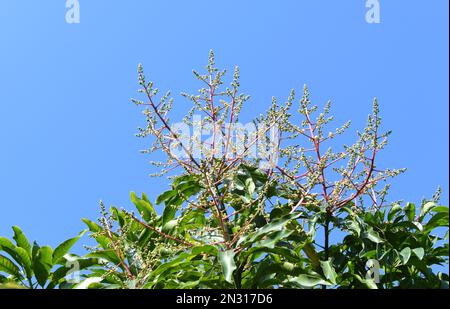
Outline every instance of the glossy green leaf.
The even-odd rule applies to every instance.
[[[52,259],[53,250],[48,246],[42,246],[39,250],[36,256],[33,260],[33,270],[37,280],[40,286],[44,287],[50,274],[50,272],[53,266],[53,257]]]
[[[366,238],[375,243],[381,243],[385,241],[380,237],[379,233],[373,230],[374,229],[370,227],[363,233],[362,237],[365,238]]]
[[[148,200],[148,198],[144,198],[145,194],[143,194],[143,198],[142,199],[136,196],[135,192],[131,192],[130,195],[131,200],[144,220],[148,222],[152,217],[156,216],[156,212],[152,205]]]
[[[0,255],[0,271],[6,272],[6,273],[14,276],[18,278],[22,277],[21,276],[19,268],[8,258],[2,255]]]
[[[3,289],[9,289],[7,290],[16,289],[26,289],[26,287],[17,283],[13,281],[8,281],[5,283],[0,283],[0,290]]]
[[[31,251],[31,246],[28,240],[24,234],[19,227],[15,226],[12,227],[12,228],[14,232],[14,236],[13,237],[18,247],[20,247],[26,250],[27,254],[31,257],[32,252]]]
[[[169,200],[171,198],[176,194],[176,191],[172,190],[168,190],[157,197],[156,204],[158,205]]]
[[[22,266],[25,271],[26,276],[27,278],[31,278],[33,276],[32,265],[31,259],[26,250],[20,247],[18,247],[14,246],[12,249],[8,247],[4,247],[3,250],[7,253],[21,266]]]
[[[327,280],[333,284],[336,284],[336,281],[337,275],[331,261],[331,259],[327,260],[329,261],[320,261],[321,267],[323,271],[324,275]]]
[[[315,249],[313,244],[309,243],[306,243],[303,248],[303,252],[305,252],[306,256],[309,258],[311,263],[313,267],[313,269],[317,269],[320,265],[320,263],[319,256]]]
[[[428,202],[424,204],[421,209],[420,216],[423,220],[423,218],[429,211],[437,206],[436,203],[432,202]]]
[[[437,213],[449,213],[449,208],[446,206],[437,206],[433,208],[432,207],[432,212]]]
[[[401,262],[402,260],[403,265],[406,265],[408,262],[411,256],[411,249],[408,247],[405,248],[400,251]]]
[[[416,248],[411,251],[420,259],[418,260],[422,260],[424,256],[424,252],[425,253],[423,248],[419,247],[420,248]]]
[[[201,188],[197,181],[192,181],[188,182],[185,182],[181,184],[178,185],[175,189],[180,196],[181,196],[183,200],[185,200],[199,192]]]
[[[6,247],[12,249],[14,249],[16,247],[8,238],[4,237],[0,237],[0,249],[1,251],[2,247]]]
[[[223,274],[226,281],[230,283],[233,283],[233,272],[236,268],[236,263],[235,265],[234,257],[235,255],[234,250],[228,250],[226,251],[222,251],[218,253],[218,258],[220,263],[222,267]]]
[[[428,222],[424,224],[424,232],[428,233],[429,232],[438,227],[448,227],[449,225],[449,213],[447,212],[437,212],[436,214],[432,216],[430,220]]]
[[[87,254],[86,257],[91,258],[100,258],[112,263],[116,265],[119,264],[120,264],[120,260],[116,253],[113,249],[110,249],[106,250],[101,250],[93,252]]]
[[[359,224],[358,224],[356,220],[347,220],[345,223],[347,228],[355,232],[357,236],[360,236],[361,232],[361,228]]]
[[[36,241],[33,242],[32,251],[32,260],[36,257],[39,251],[40,247]]]
[[[328,286],[332,284],[323,279],[317,275],[314,275],[302,274],[296,277],[291,277],[289,278],[284,282],[295,283],[303,287],[313,287],[319,285],[326,285]]]
[[[246,179],[245,183],[247,190],[247,191],[249,195],[253,195],[253,194],[255,191],[256,187],[254,182],[252,178],[247,178],[249,179]]]
[[[175,206],[171,205],[166,205],[163,211],[162,220],[162,226],[164,227],[168,222],[173,220],[175,217],[176,212],[177,208]]]
[[[400,205],[396,204],[394,204],[390,209],[388,213],[388,220],[391,221],[393,220],[396,215],[397,214],[402,211],[402,207]]]
[[[235,178],[234,180],[233,178],[232,185],[234,190],[243,191],[245,190],[245,186],[244,182],[243,182],[237,178]]]
[[[92,266],[101,266],[98,259],[94,258],[87,258],[75,256],[68,254],[64,257],[66,261],[64,265],[55,270],[51,275],[51,281],[47,288],[54,288],[63,281],[64,278],[72,273],[88,268]]]
[[[178,224],[178,220],[174,219],[175,220],[171,220],[165,223],[164,224],[162,228],[162,232],[167,232],[165,233],[172,231]]]
[[[101,231],[102,229],[98,224],[88,219],[84,218],[80,219],[86,224],[91,232],[95,233]]]
[[[296,219],[300,216],[297,212],[297,214],[294,213],[278,219],[276,219],[268,224],[264,225],[261,229],[260,227],[256,232],[250,234],[245,237],[242,237],[237,243],[237,247],[241,244],[252,244],[268,234],[275,231],[279,231],[282,230],[285,225],[292,220]]]
[[[55,264],[59,262],[63,257],[72,247],[87,231],[88,230],[83,230],[79,235],[73,238],[67,240],[57,246],[53,252],[53,264]]]
[[[255,244],[256,246],[263,247],[274,248],[277,243],[281,240],[286,238],[293,233],[293,231],[284,229],[282,230],[271,233]]]
[[[413,221],[415,217],[415,204],[413,203],[407,203],[405,207],[404,208],[404,212],[406,216],[409,220],[409,221]]]
[[[103,278],[101,277],[91,277],[87,278],[82,281],[74,286],[73,289],[89,289],[92,285],[96,285],[98,283],[102,282]]]
[[[375,283],[373,279],[364,279],[358,275],[356,274],[353,276],[356,277],[358,281],[360,281],[366,287],[370,289],[378,289],[378,287],[376,283]]]
[[[117,208],[113,206],[109,208],[114,218],[119,224],[120,227],[124,227],[127,221],[127,218],[122,211],[121,211]]]
[[[200,254],[205,253],[212,255],[216,255],[218,254],[218,250],[215,246],[209,245],[204,245],[200,246],[197,246],[192,248],[191,250],[192,254],[196,255]]]

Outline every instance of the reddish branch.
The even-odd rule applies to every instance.
[[[316,137],[315,133],[316,127],[315,125],[313,129],[313,125],[311,121],[307,110],[305,108],[305,114],[311,136],[310,138],[313,142],[317,158],[317,163],[319,167],[321,163],[320,145],[320,141]],[[320,167],[320,180],[322,187],[323,194],[326,204],[328,204],[328,200],[327,187],[324,174],[324,167]]]
[[[135,277],[125,262],[121,252],[114,240],[110,230],[107,222],[105,222],[106,226],[107,235],[111,242],[113,246],[113,248],[117,255],[120,261],[120,264],[123,266],[127,273],[128,277],[132,279],[133,281],[135,278]]]
[[[375,159],[377,151],[377,148],[375,148],[372,153],[372,156],[370,160],[370,166],[368,170],[367,175],[360,187],[358,188],[356,193],[346,199],[342,200],[343,201],[338,202],[334,208],[336,209],[350,202],[362,194],[369,183],[374,169]]]
[[[192,155],[191,153],[182,142],[178,137],[178,135],[174,132],[172,130],[168,124],[166,120],[161,114],[156,105],[154,104],[152,96],[145,85],[145,83],[143,86],[145,93],[149,99],[150,105],[157,116],[171,135],[177,140],[179,140],[181,146],[185,152],[189,155],[190,160],[195,164],[197,168],[201,168],[199,164]]]

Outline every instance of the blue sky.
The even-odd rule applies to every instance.
[[[365,20],[365,0],[339,1],[324,0],[246,1],[156,1],[138,0],[132,1],[80,0],[80,24],[66,24],[65,1],[1,0],[0,9],[0,235],[11,236],[10,225],[19,225],[30,238],[53,246],[84,229],[80,217],[98,218],[98,201],[130,209],[129,191],[145,192],[153,199],[168,186],[167,180],[147,177],[152,171],[146,156],[138,152],[147,146],[146,141],[133,137],[137,127],[143,124],[142,114],[129,100],[137,95],[137,65],[142,61],[147,75],[162,90],[172,89],[176,104],[185,107],[189,104],[178,95],[182,91],[196,91],[200,86],[190,72],[205,67],[209,49],[215,49],[218,65],[231,70],[236,63],[241,67],[242,89],[253,97],[243,112],[249,117],[265,110],[273,96],[285,100],[291,88],[301,89],[303,84],[308,84],[314,102],[322,106],[330,98],[337,125],[350,118],[354,122],[348,134],[363,127],[374,96],[379,98],[384,128],[394,130],[389,145],[380,158],[379,167],[407,167],[408,172],[394,180],[390,198],[419,202],[423,196],[431,196],[439,184],[443,187],[443,203],[449,201],[448,36],[448,0],[429,1],[381,0],[381,24],[368,24]]]

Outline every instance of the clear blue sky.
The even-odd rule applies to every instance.
[[[143,119],[139,110],[128,99],[137,96],[137,64],[142,61],[147,74],[161,90],[172,89],[176,104],[188,104],[177,95],[182,91],[194,91],[199,87],[190,70],[204,67],[209,49],[214,48],[219,66],[230,68],[240,64],[243,90],[253,97],[244,112],[247,116],[259,113],[269,106],[271,95],[284,100],[292,87],[300,89],[304,83],[309,85],[313,100],[320,105],[331,99],[338,124],[352,118],[352,131],[362,128],[375,96],[379,98],[385,128],[395,131],[378,165],[386,167],[407,167],[409,172],[394,180],[390,198],[419,202],[423,196],[431,196],[439,184],[443,189],[443,202],[448,204],[449,180],[448,4],[447,0],[421,1],[381,0],[381,24],[368,24],[365,20],[365,0],[219,1],[162,1],[138,0],[132,1],[80,0],[81,24],[66,24],[65,19],[65,1],[0,0],[0,235],[11,236],[10,225],[19,225],[30,238],[53,246],[83,229],[81,217],[98,218],[98,200],[130,209],[129,191],[145,192],[153,199],[168,185],[166,180],[149,178],[148,157],[137,152],[147,146],[144,141],[133,136]]]

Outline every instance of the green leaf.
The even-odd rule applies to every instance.
[[[26,250],[27,254],[31,257],[32,252],[31,251],[31,246],[28,240],[24,234],[19,227],[15,226],[12,227],[12,228],[14,232],[14,236],[13,237],[18,247],[20,247]]]
[[[88,289],[92,286],[97,286],[96,284],[100,283],[103,279],[102,277],[89,277],[74,286],[73,289]]]
[[[277,263],[275,263],[270,259],[264,259],[257,264],[257,270],[256,274],[252,277],[253,285],[258,288],[267,288],[271,286],[274,279],[277,274],[286,273],[291,273],[293,270],[289,271],[285,269],[293,268],[292,265],[288,265],[289,263],[285,265]],[[285,267],[283,270],[283,266]]]
[[[397,213],[398,214],[402,209],[402,207],[400,205],[396,204],[392,206],[388,213],[388,220],[391,221],[393,220]]]
[[[54,271],[51,276],[51,281],[47,288],[53,288],[62,282],[62,279],[75,271],[82,270],[92,266],[100,266],[99,260],[96,258],[86,258],[68,254],[64,257],[66,261],[66,263]]]
[[[357,221],[355,220],[353,220],[347,219],[345,223],[346,227],[350,230],[354,231],[359,238],[361,232],[361,228]]]
[[[234,179],[233,179],[232,183],[232,187],[234,190],[243,191],[244,191],[245,187],[245,185],[242,181],[237,178],[236,178]]]
[[[405,207],[404,208],[404,212],[406,216],[409,220],[410,221],[414,221],[415,215],[415,204],[413,203],[407,203]]]
[[[238,246],[241,244],[252,244],[265,236],[270,233],[275,231],[279,231],[282,230],[285,225],[292,220],[296,219],[301,215],[297,213],[294,213],[283,217],[279,219],[276,219],[268,224],[264,225],[263,227],[258,229],[256,232],[248,234],[247,236],[243,237],[238,241],[236,245]]]
[[[369,227],[362,235],[362,237],[368,239],[373,242],[376,243],[381,243],[385,241],[379,236],[378,232],[374,231],[373,228]]]
[[[247,258],[250,257],[249,261],[254,260],[262,255],[262,254],[267,253],[273,253],[285,259],[290,262],[294,263],[298,263],[300,258],[298,254],[293,250],[284,247],[278,246],[273,248],[263,247],[253,247],[241,253],[240,258],[245,257],[243,258]]]
[[[33,242],[32,253],[32,260],[36,257],[39,251],[40,247],[36,241]]]
[[[312,266],[315,271],[319,266],[320,264],[319,256],[316,251],[313,244],[309,243],[308,243],[304,245],[303,250],[303,251],[310,260]]]
[[[247,178],[245,182],[245,183],[247,189],[247,193],[248,191],[249,195],[253,195],[254,191],[255,193],[255,188],[256,188],[255,184],[252,178]]]
[[[167,223],[175,218],[176,211],[177,209],[175,206],[171,205],[166,205],[163,211],[162,220],[162,226],[164,227]]]
[[[448,227],[449,225],[449,213],[447,212],[438,212],[425,224],[424,228],[424,232],[427,233],[438,227]]]
[[[25,271],[26,276],[27,278],[31,278],[33,274],[32,270],[31,259],[25,249],[18,247],[14,246],[12,249],[8,247],[3,247],[3,250],[7,253],[21,266],[22,266]]]
[[[157,197],[156,203],[157,205],[161,204],[161,203],[166,201],[173,197],[176,193],[176,191],[172,190],[168,190]]]
[[[123,213],[123,212],[116,208],[117,207],[112,206],[111,208],[110,206],[110,210],[114,218],[119,224],[120,227],[124,227],[126,223],[126,219],[127,219]]]
[[[432,209],[432,212],[439,213],[449,213],[449,208],[446,206],[437,206]]]
[[[116,252],[112,249],[107,249],[109,250],[101,250],[93,252],[87,254],[86,257],[90,258],[100,258],[112,263],[116,265],[121,263],[121,262]]]
[[[289,278],[284,282],[295,283],[303,287],[313,287],[319,285],[331,285],[331,283],[324,280],[320,277],[317,275],[302,274],[296,277],[291,277]]]
[[[144,200],[146,202],[151,204],[151,202],[147,195],[143,192],[142,195],[142,200]]]
[[[416,248],[411,251],[420,259],[418,260],[422,260],[424,256],[424,249],[420,247],[418,248]]]
[[[181,185],[181,184],[188,183],[197,183],[197,181],[195,175],[191,175],[187,174],[188,175],[184,175],[177,177],[176,177],[172,183],[172,187],[175,188]]]
[[[201,186],[199,184],[196,180],[191,180],[183,182],[177,184],[174,188],[181,197],[185,200],[190,197],[196,194],[201,190]]]
[[[7,272],[5,273],[15,276],[16,278],[20,278],[23,276],[21,276],[19,268],[9,259],[6,257],[2,255],[0,255],[0,271]]]
[[[143,198],[142,199],[136,196],[135,192],[131,192],[130,195],[131,200],[136,207],[143,219],[148,222],[153,216],[156,216],[156,212],[153,207],[153,205],[149,202],[147,197],[143,194],[142,193]]]
[[[243,204],[248,204],[252,201],[251,200],[247,195],[239,195],[239,198],[245,203]]]
[[[423,227],[421,223],[417,221],[413,221],[412,223],[419,231],[423,231]]]
[[[364,279],[359,276],[360,275],[354,274],[354,277],[368,288],[371,289],[378,289],[378,287],[376,283],[375,283],[373,279]]]
[[[216,255],[218,254],[218,251],[216,247],[211,245],[200,245],[202,246],[197,246],[192,248],[191,251],[193,255],[197,255],[205,253],[207,254]]]
[[[230,249],[232,250],[222,251],[218,253],[218,257],[219,261],[222,266],[223,273],[226,281],[230,283],[233,283],[232,275],[234,270],[236,269],[236,265],[234,260],[234,256],[235,256],[234,250]]]
[[[360,252],[359,257],[362,258],[370,259],[378,257],[377,256],[377,250],[375,249],[373,250],[371,250],[364,252],[364,250]]]
[[[26,289],[26,287],[18,283],[11,281],[9,281],[5,283],[0,283],[0,290],[3,289],[9,289],[7,290],[14,289]]]
[[[284,229],[280,231],[276,231],[272,233],[271,233],[255,244],[256,246],[261,247],[274,248],[277,243],[281,240],[286,238],[291,235],[293,231],[285,229]]]
[[[50,272],[53,266],[53,260],[52,255],[53,251],[51,247],[47,246],[42,246],[39,250],[36,256],[33,261],[33,269],[37,280],[40,286],[44,287],[50,274]]]
[[[16,247],[8,238],[4,237],[0,237],[0,249],[7,247],[6,248],[14,249]]]
[[[171,220],[165,223],[163,226],[161,231],[164,232],[169,232],[173,230],[177,225],[178,224],[178,220],[174,219],[176,220]]]
[[[95,233],[101,231],[102,228],[96,223],[88,219],[84,218],[80,219],[86,224],[91,232]]]
[[[150,273],[150,276],[157,277],[161,277],[162,274],[168,270],[179,269],[180,265],[181,265],[186,262],[185,259],[189,257],[192,254],[186,253],[188,252],[184,252],[179,255],[170,261],[161,264],[155,269]],[[192,258],[193,257],[196,255],[192,255]]]
[[[337,275],[331,262],[331,259],[327,260],[329,261],[320,261],[320,262],[325,278],[328,280],[333,284],[336,284],[336,281]]]
[[[57,246],[53,252],[53,257],[52,259],[54,264],[58,263],[60,259],[64,258],[63,257],[72,247],[79,239],[81,237],[87,232],[87,230],[83,230],[79,235],[73,238],[67,240]]]
[[[423,218],[429,211],[437,206],[434,202],[427,202],[422,206],[420,214],[420,218],[423,219]]]
[[[411,254],[411,250],[408,246],[400,251],[400,257],[403,264],[404,265],[406,265],[410,258]]]

